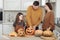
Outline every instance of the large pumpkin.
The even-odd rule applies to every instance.
[[[18,36],[20,36],[21,37],[25,35],[24,28],[20,28],[19,30],[18,28]]]
[[[42,30],[36,30],[35,32],[35,36],[39,36],[37,37],[42,36],[43,32]]]
[[[26,34],[29,35],[34,35],[34,31],[35,32],[33,28],[32,27],[28,27],[26,30]]]
[[[43,35],[47,37],[51,37],[53,34],[54,33],[49,30],[47,30],[43,32]]]
[[[14,37],[18,36],[17,35],[17,33],[15,32],[13,32],[9,34],[9,36]]]

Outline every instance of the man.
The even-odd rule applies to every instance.
[[[28,7],[27,12],[26,19],[28,26],[33,27],[37,30],[38,28],[39,30],[38,25],[41,23],[42,19],[42,9],[43,8],[39,7],[39,2],[38,1],[34,1],[33,5]]]

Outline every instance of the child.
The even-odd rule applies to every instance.
[[[15,32],[17,32],[20,27],[21,25],[21,27],[25,27],[24,19],[24,15],[22,13],[18,13],[16,16],[16,19],[13,25],[15,29]]]

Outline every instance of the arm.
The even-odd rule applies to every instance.
[[[50,26],[53,31],[55,29],[54,20],[54,14],[52,13],[50,17]]]
[[[31,16],[31,12],[30,8],[28,8],[26,18],[27,22],[29,26],[32,26],[31,19],[30,20]]]

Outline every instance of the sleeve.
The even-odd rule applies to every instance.
[[[42,21],[42,19],[43,13],[41,9],[41,14],[39,19],[37,23],[36,24],[37,27]]]
[[[31,13],[30,6],[27,10],[27,12],[26,19],[29,26],[32,26],[31,19],[30,20],[31,16]]]
[[[55,29],[54,18],[54,14],[52,13],[50,17],[50,26],[53,31]]]
[[[25,22],[23,22],[23,26],[25,26]]]

